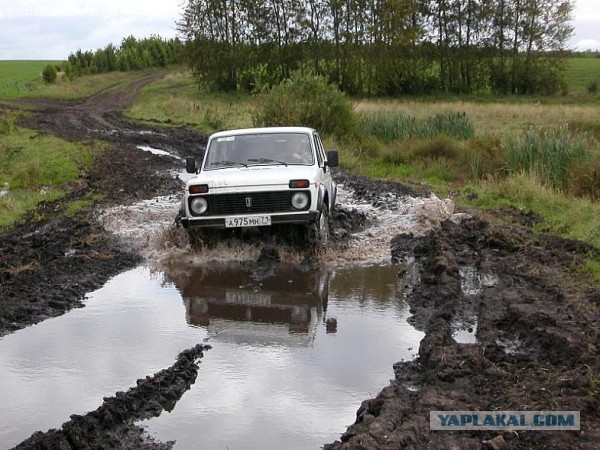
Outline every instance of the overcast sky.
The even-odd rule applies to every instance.
[[[94,50],[105,46],[109,43],[119,44],[123,38],[132,35],[138,38],[148,37],[153,34],[166,38],[177,36],[174,23],[179,17],[186,0],[1,0],[0,11],[0,60],[13,59],[38,59],[63,60],[72,52],[80,48],[84,50]],[[569,46],[574,49],[600,49],[600,0],[576,0],[575,21],[575,34]]]

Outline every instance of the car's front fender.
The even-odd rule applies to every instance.
[[[327,190],[325,185],[323,184],[319,184],[319,186],[317,196],[317,211],[321,211],[323,207],[323,203],[325,198],[327,195]]]

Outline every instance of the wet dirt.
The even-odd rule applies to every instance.
[[[408,299],[412,316],[409,320],[427,335],[421,342],[417,360],[395,364],[395,380],[375,398],[364,402],[358,410],[356,421],[342,436],[340,441],[327,445],[325,449],[399,448],[596,448],[599,441],[600,400],[594,375],[600,368],[599,358],[598,293],[573,280],[572,270],[580,265],[590,248],[586,245],[538,233],[518,223],[521,217],[509,222],[490,216],[465,218],[458,223],[447,221],[424,236],[399,235],[393,240],[392,253],[397,261],[411,258],[419,263],[421,276]],[[437,432],[429,430],[429,413],[433,410],[517,410],[580,411],[582,420],[581,432]],[[456,341],[456,323],[469,323],[470,316],[477,324],[467,325],[473,336],[462,342]],[[473,276],[480,278],[474,285]]]
[[[175,193],[180,190],[181,183],[169,170],[179,169],[181,163],[173,158],[150,153],[136,148],[142,145],[157,147],[180,156],[201,155],[206,137],[182,128],[159,128],[132,122],[121,115],[121,111],[129,105],[138,89],[160,77],[160,73],[142,77],[128,84],[111,88],[83,101],[23,100],[10,105],[13,109],[22,108],[31,112],[20,119],[20,125],[76,142],[100,143],[105,148],[89,172],[82,171],[80,180],[67,188],[69,192],[64,200],[43,203],[14,228],[0,235],[0,336],[80,306],[86,293],[101,286],[110,277],[141,262],[141,255],[135,249],[125,246],[98,223],[97,212],[110,205],[123,204]],[[101,196],[90,210],[72,217],[65,217],[65,206],[67,201],[92,198]]]
[[[133,421],[159,416],[164,410],[170,410],[195,381],[198,374],[198,361],[210,347],[199,344],[181,352],[172,366],[147,377],[137,380],[137,386],[129,389],[125,392],[117,392],[114,397],[105,398],[102,406],[82,416],[73,414],[70,420],[62,425],[61,429],[35,433],[31,437],[14,447],[20,449],[38,448],[43,449],[94,448],[119,448],[162,449],[172,448],[173,443],[156,442],[139,427],[133,424]]]
[[[356,421],[337,441],[326,445],[326,449],[400,448],[596,448],[600,439],[599,350],[599,294],[587,286],[577,273],[588,253],[599,251],[585,244],[534,231],[531,227],[541,220],[535,214],[510,209],[486,214],[470,211],[454,211],[451,203],[394,183],[373,181],[337,171],[335,175],[346,196],[342,207],[333,212],[335,251],[317,261],[279,246],[275,255],[256,245],[228,246],[229,255],[260,268],[256,278],[267,277],[281,260],[293,262],[310,271],[322,264],[334,266],[382,261],[396,265],[401,276],[410,275],[412,285],[402,296],[410,306],[410,323],[425,333],[416,359],[394,364],[395,379],[374,398],[363,402],[356,414]],[[121,206],[134,206],[150,224],[154,219],[144,215],[144,201],[166,197],[165,208],[177,208],[180,162],[171,156],[201,155],[205,137],[184,128],[137,124],[120,115],[139,87],[161,76],[156,74],[107,90],[82,102],[26,100],[10,106],[34,111],[21,124],[74,141],[103,140],[108,148],[90,173],[82,174],[82,182],[70,188],[69,199],[83,198],[94,192],[104,195],[92,211],[65,218],[63,201],[45,204],[14,229],[0,235],[0,333],[6,334],[82,305],[85,294],[103,285],[111,277],[143,260],[167,266],[198,265],[215,258],[189,251],[181,231],[165,223],[137,235],[129,225],[140,218],[130,209],[116,213]],[[61,430],[35,434],[20,448],[160,448],[163,444],[142,434],[135,421],[163,410],[160,401],[151,402],[163,392],[154,388],[141,396],[146,406],[138,405],[135,394],[108,399],[97,411],[76,417]],[[430,432],[429,410],[525,410],[581,410],[582,430],[577,432]],[[185,377],[166,382],[166,388],[179,387],[173,398],[179,398],[196,376],[195,361],[186,361]],[[116,216],[123,217],[122,225],[107,231]],[[139,146],[162,150],[170,155],[155,154]],[[336,330],[333,320],[325,328]]]

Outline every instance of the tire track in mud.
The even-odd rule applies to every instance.
[[[68,192],[65,198],[52,202],[43,202],[12,229],[0,234],[0,336],[64,313],[75,307],[81,307],[86,293],[98,288],[112,276],[139,263],[142,256],[132,248],[122,246],[121,242],[101,227],[96,218],[96,211],[117,204],[124,204],[178,192],[181,185],[168,170],[175,169],[178,164],[175,160],[142,151],[137,147],[142,145],[161,146],[167,150],[184,154],[201,154],[205,137],[184,128],[162,128],[140,125],[124,118],[120,111],[131,103],[137,91],[144,85],[160,78],[166,72],[160,72],[140,77],[127,83],[109,88],[83,101],[32,99],[15,101],[10,105],[17,109],[25,107],[34,110],[18,120],[21,125],[74,142],[96,140],[109,142],[88,172],[82,170],[79,182],[65,188]],[[83,199],[87,200],[94,195],[102,196],[102,200],[95,200],[92,208],[73,217],[64,217],[68,202]]]
[[[82,171],[80,182],[70,188],[66,198],[52,202],[43,202],[17,226],[0,236],[0,336],[65,313],[74,307],[82,307],[85,294],[100,287],[111,277],[140,263],[143,257],[134,246],[124,246],[123,241],[102,227],[97,218],[97,211],[116,205],[121,205],[179,192],[180,184],[171,172],[179,164],[176,160],[141,150],[139,146],[159,147],[182,155],[201,154],[206,137],[183,128],[165,128],[141,125],[124,118],[120,112],[130,104],[141,87],[164,76],[164,72],[143,76],[130,82],[109,88],[83,101],[33,99],[14,102],[11,107],[15,109],[26,108],[34,112],[19,119],[20,125],[76,142],[91,139],[109,142],[88,174]],[[184,393],[197,376],[196,357],[201,356],[204,347],[200,345],[180,354],[174,366],[139,382],[139,386],[105,401],[99,409],[82,416],[75,416],[58,431],[38,432],[17,448],[104,448],[111,446],[126,448],[169,448],[173,445],[154,442],[132,423],[135,418],[156,416]],[[103,199],[95,202],[90,210],[67,218],[63,213],[69,201],[85,198],[94,193],[102,194]],[[33,217],[44,217],[41,222]]]
[[[71,420],[63,424],[60,430],[51,430],[45,433],[37,432],[14,449],[45,449],[94,448],[169,449],[173,447],[173,442],[162,443],[154,440],[146,434],[142,428],[134,424],[135,421],[157,417],[165,410],[171,411],[177,402],[196,380],[199,368],[198,361],[210,347],[199,344],[181,352],[172,366],[137,381],[137,386],[131,388],[126,392],[117,392],[115,396],[105,399],[99,408],[82,416],[72,415]]]

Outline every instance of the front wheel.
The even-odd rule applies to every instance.
[[[323,205],[319,219],[314,223],[309,226],[308,232],[310,245],[319,250],[324,250],[328,246],[330,238],[330,228],[329,209],[326,201]]]

